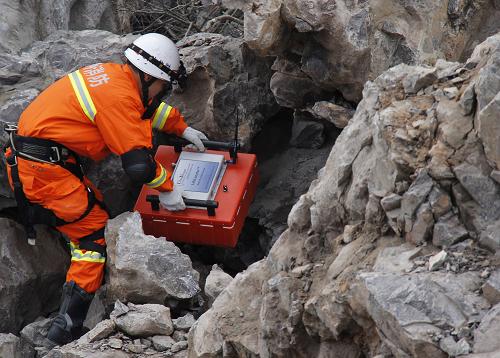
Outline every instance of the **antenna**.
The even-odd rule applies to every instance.
[[[236,121],[234,138],[233,142],[229,151],[230,153],[231,159],[230,161],[226,161],[227,163],[236,164],[237,160],[237,153],[240,148],[240,146],[238,140],[239,119],[239,105],[233,110],[233,114],[235,110],[236,112]]]

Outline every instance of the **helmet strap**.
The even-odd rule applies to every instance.
[[[166,85],[165,85],[163,89],[157,95],[153,97],[151,101],[148,101],[145,106],[144,104],[145,110],[145,111],[142,116],[142,119],[147,119],[151,118],[161,103],[162,100],[170,90],[172,86]],[[148,86],[148,88],[151,84],[151,82]],[[144,97],[144,93],[143,91],[143,95]]]

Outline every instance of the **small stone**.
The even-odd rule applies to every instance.
[[[186,331],[190,329],[195,322],[196,321],[193,315],[189,313],[184,316],[172,320],[175,329],[186,330]]]
[[[481,272],[480,277],[484,279],[484,278],[488,278],[490,275],[490,271],[487,269],[485,269],[485,270]]]
[[[173,338],[175,342],[183,341],[187,339],[187,336],[185,332],[181,331],[177,330],[179,331],[175,331],[172,335],[172,339]]]
[[[143,350],[143,346],[140,344],[134,344],[128,343],[130,344],[125,345],[125,349],[133,353],[142,353],[144,349]]]
[[[438,269],[443,265],[446,260],[448,256],[447,252],[443,250],[437,254],[433,256],[429,259],[429,271],[434,271]]]
[[[449,99],[453,99],[457,96],[459,92],[457,88],[455,87],[447,87],[449,88],[444,88],[444,91],[443,89],[445,96]]]
[[[172,337],[168,336],[153,336],[151,339],[154,347],[156,350],[162,352],[168,350],[175,344],[175,340]]]
[[[173,353],[175,353],[185,349],[188,347],[188,342],[186,341],[179,341],[172,346],[170,350]]]
[[[121,349],[123,347],[123,343],[121,339],[115,338],[110,338],[108,341],[109,348],[110,347],[116,349]]]

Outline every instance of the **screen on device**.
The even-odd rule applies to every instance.
[[[174,179],[174,185],[182,185],[183,190],[195,192],[208,193],[217,171],[219,163],[213,162],[185,159],[181,159],[177,164]]]

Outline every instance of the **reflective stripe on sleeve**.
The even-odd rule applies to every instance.
[[[105,263],[106,258],[98,252],[85,250],[85,253],[84,251],[79,249],[78,245],[76,245],[72,242],[70,242],[71,257],[71,261],[80,261],[100,263]]]
[[[161,171],[159,175],[149,183],[146,183],[147,186],[151,188],[155,188],[161,186],[167,179],[167,173],[164,167],[159,164],[157,164],[161,166]]]
[[[163,102],[158,106],[158,107],[153,118],[152,127],[158,130],[164,129],[163,128],[170,113],[172,109],[172,107]]]
[[[75,93],[82,109],[89,120],[95,125],[94,119],[96,114],[96,109],[91,97],[85,84],[82,74],[78,70],[73,72],[68,75]]]

